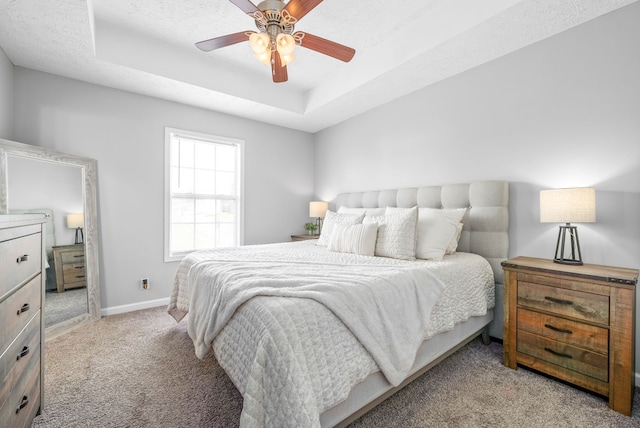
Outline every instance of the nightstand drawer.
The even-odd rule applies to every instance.
[[[559,315],[592,322],[607,326],[609,325],[609,296],[595,294],[555,287],[521,281],[518,281],[517,300],[517,305],[545,311]]]
[[[565,319],[521,308],[517,309],[517,324],[518,332],[524,331],[589,350],[605,355],[608,355],[609,341],[609,333],[608,329]]]
[[[81,281],[85,281],[86,278],[85,267],[84,263],[79,263],[75,264],[63,264],[63,274],[65,286],[68,283],[72,283]]]
[[[517,351],[559,366],[594,378],[608,383],[608,368],[609,362],[607,356],[529,333],[522,331],[518,331],[518,336]]]
[[[84,264],[84,252],[83,250],[79,250],[77,251],[66,251],[61,253],[62,263],[65,264],[69,263],[74,264],[79,263]]]

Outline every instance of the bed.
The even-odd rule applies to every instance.
[[[175,280],[168,311],[179,321],[188,313],[188,330],[200,359],[212,352],[244,397],[240,426],[344,426],[480,334],[487,341],[497,299],[501,294],[502,274],[500,264],[508,255],[508,183],[495,181],[343,194],[336,196],[320,240],[230,248],[192,253],[181,262]],[[404,254],[405,245],[393,246],[406,240],[407,227],[396,228],[397,220],[455,211],[460,225],[455,241],[458,247],[440,259],[416,260]],[[344,237],[356,232],[366,252],[344,250]],[[374,245],[376,257],[371,255],[371,229],[375,229]],[[430,248],[414,244],[414,251],[431,252]],[[415,234],[422,234],[419,221],[413,225]],[[501,324],[492,328],[501,333]],[[333,224],[334,232],[326,233]]]

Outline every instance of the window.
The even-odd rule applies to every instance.
[[[242,245],[242,185],[243,141],[239,140],[166,128],[165,137],[165,261],[175,261],[195,250]]]

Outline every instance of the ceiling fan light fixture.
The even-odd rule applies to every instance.
[[[256,59],[266,65],[270,65],[271,63],[271,51],[267,49],[263,52],[259,54],[256,53],[254,56]]]
[[[271,40],[268,34],[260,32],[261,33],[252,33],[249,38],[249,43],[251,48],[256,55],[261,55],[268,51]]]
[[[294,61],[296,56],[292,53],[297,45],[348,63],[356,53],[354,49],[326,39],[304,32],[295,32],[295,25],[308,13],[324,0],[264,0],[256,6],[252,0],[230,0],[235,6],[254,19],[255,24],[258,31],[245,31],[207,39],[196,43],[196,47],[202,51],[207,52],[238,43],[248,41],[256,59],[263,63],[271,66],[272,78],[274,84],[288,81],[287,65]]]
[[[292,54],[294,50],[295,46],[295,41],[293,37],[289,34],[283,33],[279,33],[276,38],[276,44],[278,52],[283,55]]]
[[[281,65],[284,66],[285,66],[294,61],[296,57],[295,58],[295,54],[291,53],[287,54],[283,54],[280,52],[278,52],[280,56],[281,60]]]

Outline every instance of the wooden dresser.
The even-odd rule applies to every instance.
[[[30,427],[33,419],[42,409],[44,386],[43,380],[44,366],[44,327],[42,311],[44,288],[44,264],[43,220],[17,220],[14,215],[0,216],[0,297],[0,380],[0,427]]]
[[[53,246],[53,253],[56,276],[57,292],[63,292],[68,289],[77,288],[86,286],[86,273],[84,244],[71,244],[73,245]]]
[[[505,290],[504,303],[504,365],[516,369],[518,363],[608,397],[609,407],[626,415],[631,415],[635,383],[635,290],[639,270],[593,265],[574,266],[555,263],[550,260],[525,257],[518,257],[503,262]]]

